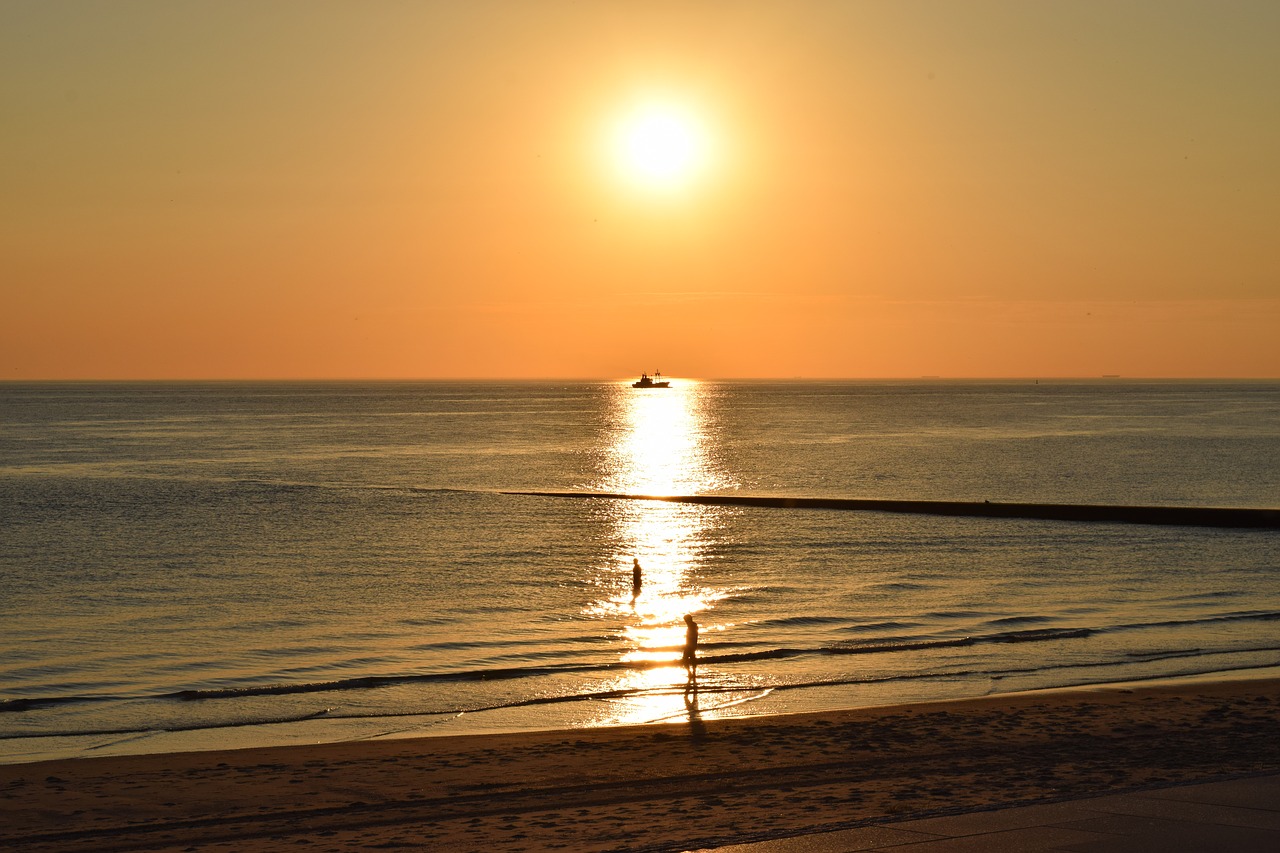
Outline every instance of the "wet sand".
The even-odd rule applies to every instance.
[[[1280,678],[1033,692],[977,699],[810,714],[683,723],[676,725],[382,741],[58,761],[0,767],[0,846],[33,851],[423,849],[428,850],[685,850],[854,826],[890,819],[955,813],[1280,771]]]

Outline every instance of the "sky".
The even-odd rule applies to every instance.
[[[364,2],[198,0],[0,1],[0,379],[619,378],[659,370],[672,377],[1280,377],[1280,4],[1269,0],[976,0],[643,2]]]

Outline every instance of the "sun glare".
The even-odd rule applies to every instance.
[[[648,105],[636,109],[618,124],[615,140],[615,150],[619,166],[624,176],[634,183],[647,187],[666,189],[684,186],[703,168],[708,150],[705,131],[697,119],[680,108],[666,105]]]

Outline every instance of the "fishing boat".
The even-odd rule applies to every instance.
[[[632,383],[632,387],[640,389],[649,388],[670,388],[670,382],[662,380],[660,371],[656,371],[652,378],[647,374],[642,374],[641,378],[636,382]]]

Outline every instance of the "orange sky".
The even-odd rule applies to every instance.
[[[1280,4],[1272,2],[674,2],[67,2],[9,2],[0,8],[0,379],[145,378],[619,377],[657,368],[675,377],[1280,376]],[[660,191],[629,180],[614,158],[610,130],[640,102],[678,105],[706,131],[706,162],[681,185]]]

